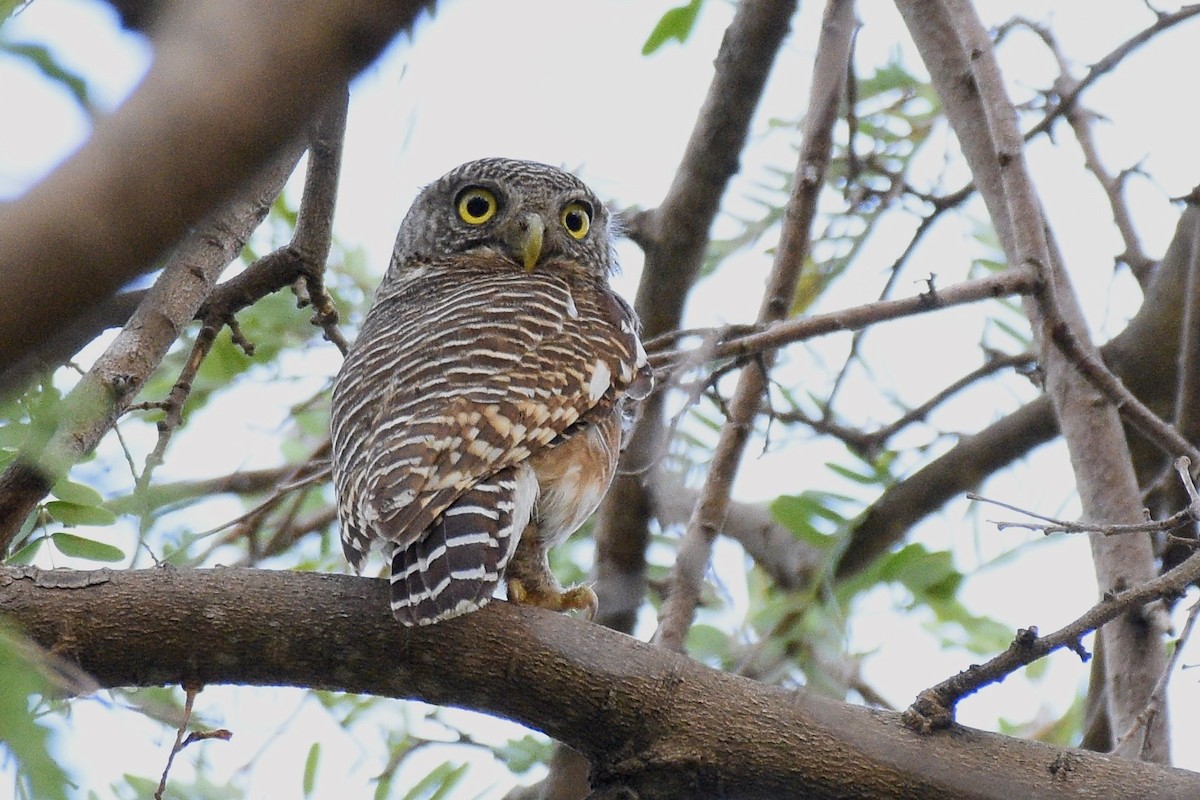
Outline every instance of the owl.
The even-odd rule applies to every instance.
[[[391,608],[398,621],[407,626],[430,624],[470,612],[487,603],[502,580],[512,601],[558,610],[595,611],[597,597],[586,585],[564,590],[548,569],[547,550],[579,528],[596,508],[612,480],[630,404],[646,396],[653,381],[634,311],[608,285],[617,266],[608,211],[591,190],[575,176],[544,164],[491,157],[464,164],[422,190],[399,229],[390,266],[334,384],[332,402],[332,467],[345,556],[359,573],[372,546],[381,544],[391,564]]]

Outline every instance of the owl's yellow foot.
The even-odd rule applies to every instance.
[[[507,581],[508,599],[514,603],[559,611],[578,610],[583,612],[586,619],[591,620],[595,615],[598,605],[598,600],[595,593],[589,586],[582,585],[563,590],[559,587],[543,586],[537,587],[528,585],[518,577]]]

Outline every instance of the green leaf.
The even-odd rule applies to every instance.
[[[5,563],[9,565],[23,565],[31,563],[43,544],[48,538],[44,536],[39,536],[26,543],[17,550],[6,559]]]
[[[17,8],[29,0],[0,0],[0,27],[12,16]]]
[[[836,537],[819,532],[815,526],[815,520],[826,516],[819,500],[808,493],[798,495],[784,495],[777,498],[770,505],[770,510],[775,519],[787,528],[808,545],[821,550],[826,550],[836,545]]]
[[[548,763],[553,752],[554,745],[552,741],[546,738],[533,735],[527,735],[519,739],[514,739],[495,749],[496,757],[503,761],[509,770],[515,774],[522,774],[536,766]]]
[[[37,663],[31,660],[17,635],[0,628],[0,699],[0,739],[16,762],[19,774],[28,783],[32,796],[49,800],[66,800],[69,777],[50,754],[48,747],[50,731],[38,723],[29,710],[30,696],[46,693],[50,687]]]
[[[305,763],[303,775],[303,789],[305,797],[311,797],[314,791],[315,777],[319,761],[320,753],[320,742],[314,742],[311,746],[308,752]]]
[[[64,532],[56,532],[50,537],[57,549],[63,554],[68,556],[104,562],[114,562],[123,560],[126,556],[121,549],[111,545]]]
[[[127,785],[136,791],[138,797],[152,797],[154,793],[158,791],[159,781],[151,778],[126,773],[123,777]]]
[[[647,56],[658,50],[668,41],[674,39],[681,43],[685,42],[693,29],[704,0],[692,0],[685,5],[670,9],[664,14],[650,34],[642,49],[642,55]]]
[[[464,776],[468,767],[466,763],[455,764],[445,762],[434,769],[422,779],[404,796],[404,800],[440,800],[459,783]]]
[[[861,471],[857,471],[851,468],[833,463],[827,463],[826,467],[840,476],[855,483],[866,486],[877,486],[880,482],[880,476],[876,473]]]
[[[103,506],[104,500],[101,494],[91,487],[64,478],[58,481],[53,487],[51,491],[59,500],[78,505],[94,507]]]
[[[944,551],[930,551],[922,545],[911,544],[886,557],[881,578],[900,583],[910,590],[921,603],[927,601],[930,595],[940,598],[951,597],[964,577],[953,566],[951,553]]]
[[[874,74],[858,81],[858,94],[860,101],[886,92],[897,91],[912,91],[921,83],[898,62],[891,62],[886,65],[875,70]]]
[[[727,633],[711,625],[703,624],[694,624],[689,630],[687,636],[687,652],[694,658],[702,662],[715,662],[723,664],[731,657],[730,637]]]
[[[91,105],[86,82],[80,75],[62,66],[53,55],[51,51],[43,45],[12,42],[0,42],[0,51],[25,60],[50,80],[60,85],[70,93],[83,109],[89,110]]]
[[[46,511],[55,519],[69,526],[83,525],[104,526],[113,524],[117,518],[116,514],[110,510],[97,505],[88,505],[60,500],[45,503]]]
[[[0,446],[7,447],[19,447],[29,438],[30,426],[22,423],[11,423],[0,426]]]

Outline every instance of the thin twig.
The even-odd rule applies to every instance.
[[[958,191],[939,198],[923,198],[933,206],[933,210],[921,219],[905,247],[888,269],[888,277],[878,296],[878,301],[884,301],[890,296],[906,263],[910,260],[927,233],[931,231],[937,220],[948,211],[960,205],[974,193],[973,184],[969,184]],[[856,359],[867,329],[855,333],[842,367],[839,371],[825,400],[824,406],[828,414],[847,377],[851,363]],[[913,191],[906,187],[906,191]]]
[[[893,437],[910,425],[926,420],[935,408],[975,383],[1004,369],[1028,365],[1034,359],[1030,353],[1011,355],[992,353],[985,363],[945,387],[917,406],[908,410],[890,423],[869,431],[861,430],[836,423],[824,416],[820,419],[814,419],[798,411],[775,412],[774,418],[785,423],[801,423],[812,427],[815,431],[835,437],[860,456],[873,457]]]
[[[989,684],[1000,681],[1013,672],[1049,654],[1065,647],[1075,651],[1085,663],[1090,657],[1081,642],[1084,636],[1125,613],[1159,599],[1179,594],[1200,576],[1200,553],[1196,553],[1176,567],[1155,579],[1123,592],[1107,594],[1099,603],[1073,622],[1048,636],[1040,637],[1035,627],[1020,630],[1007,650],[982,665],[975,665],[920,693],[904,715],[905,723],[911,728],[925,732],[945,727],[953,722],[955,705],[962,699]],[[1188,458],[1179,458],[1174,465],[1190,499],[1189,508],[1193,513],[1200,508],[1200,496],[1191,477]],[[1148,724],[1148,718],[1141,724]]]
[[[203,361],[209,354],[217,336],[218,328],[206,322],[202,324],[179,376],[169,392],[166,400],[156,404],[164,412],[164,417],[157,424],[157,438],[155,446],[145,459],[143,469],[137,477],[134,492],[142,492],[149,484],[154,470],[163,464],[166,450],[174,433],[183,423],[183,408],[189,396],[197,373]]]
[[[166,790],[170,770],[177,754],[189,745],[195,742],[215,739],[227,741],[232,737],[232,733],[226,729],[216,729],[200,731],[194,731],[185,737],[185,733],[191,718],[195,699],[199,691],[199,686],[189,684],[184,687],[186,700],[182,718],[179,724],[175,741],[169,755],[157,789],[153,797],[157,800],[161,800]]]
[[[1060,96],[1059,100],[1036,125],[1025,134],[1026,141],[1038,134],[1049,131],[1056,119],[1067,111],[1095,81],[1112,70],[1141,46],[1159,34],[1200,13],[1200,4],[1191,4],[1171,13],[1157,13],[1155,22],[1123,42],[1091,66],[1083,78],[1069,88],[1067,94]]]
[[[954,708],[959,701],[989,684],[998,682],[1017,670],[1063,648],[1070,648],[1086,662],[1090,657],[1082,643],[1083,637],[1124,614],[1154,601],[1181,593],[1200,577],[1200,552],[1160,577],[1129,590],[1109,595],[1072,623],[1047,636],[1039,636],[1036,628],[1020,629],[1007,650],[981,665],[974,665],[937,685],[921,692],[904,715],[905,724],[916,730],[927,732],[949,726],[954,720]]]
[[[332,242],[333,219],[345,134],[349,96],[348,87],[344,87],[316,126],[309,149],[310,158],[304,193],[292,244],[302,256],[306,268],[303,274],[303,287],[297,286],[297,296],[301,305],[310,304],[315,311],[312,323],[322,328],[327,339],[338,347],[344,357],[349,345],[338,327],[339,315],[325,284],[326,263]]]
[[[743,357],[765,352],[827,333],[856,330],[876,323],[978,301],[1032,292],[1036,285],[1036,276],[1031,270],[1017,268],[902,299],[869,303],[844,310],[757,325],[755,331],[731,338],[718,344],[712,351],[713,356],[719,358]],[[658,370],[689,356],[692,350],[675,349],[653,352],[650,357],[651,364]]]
[[[1097,533],[1107,536],[1126,534],[1164,532],[1170,531],[1192,522],[1200,521],[1200,498],[1193,498],[1189,504],[1179,511],[1162,520],[1149,519],[1142,523],[1114,523],[1074,522],[1050,518],[1004,502],[987,498],[972,492],[966,495],[968,499],[995,505],[1042,520],[1046,524],[1036,525],[1031,523],[1010,521],[991,521],[1000,530],[1015,528],[1039,531],[1046,535],[1057,533]],[[1192,485],[1192,479],[1188,470],[1191,463],[1187,457],[1181,457],[1175,461],[1175,467],[1185,488]]]

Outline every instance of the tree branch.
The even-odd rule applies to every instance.
[[[1047,391],[1066,442],[1086,518],[1118,523],[1139,522],[1141,503],[1131,458],[1115,406],[1088,384],[1095,381],[1077,368],[1084,358],[1097,364],[1076,300],[1049,233],[1025,165],[1022,140],[987,34],[967,0],[948,0],[935,4],[898,0],[899,7],[927,66],[990,214],[1010,265],[1029,265],[1039,272],[1041,291],[1026,299],[1025,305],[1039,348]],[[1166,661],[1158,642],[1162,635],[1151,621],[1130,613],[1106,629],[1110,708],[1115,730],[1126,730],[1143,708]],[[1105,592],[1142,584],[1154,576],[1153,554],[1147,537],[1091,537],[1098,581]],[[1148,737],[1147,757],[1158,761],[1168,759],[1165,715],[1158,716]]]
[[[669,191],[658,209],[637,214],[634,231],[646,257],[635,305],[647,338],[678,329],[688,293],[697,278],[709,239],[708,234],[730,180],[737,172],[753,116],[797,5],[796,0],[741,0],[715,58],[713,78]],[[630,632],[645,594],[645,552],[650,539],[649,522],[652,516],[652,498],[641,477],[662,454],[664,426],[663,393],[660,388],[646,400],[623,453],[617,478],[596,516],[598,621]]]
[[[410,25],[428,2],[367,0],[315,3],[286,0],[249,3],[211,1],[168,5],[155,27],[155,60],[141,85],[115,113],[98,124],[91,139],[63,165],[21,199],[0,208],[0,269],[6,277],[5,301],[0,306],[0,370],[7,368],[64,324],[145,271],[198,220],[254,176],[352,76],[380,52],[396,31]]]
[[[191,684],[285,685],[418,699],[494,713],[539,729],[583,753],[591,762],[593,788],[625,789],[643,800],[685,797],[832,798],[863,797],[919,800],[1056,800],[1066,795],[1083,800],[1119,797],[1171,800],[1200,794],[1200,775],[958,727],[931,737],[905,730],[898,714],[849,706],[808,692],[772,687],[716,671],[596,625],[549,612],[499,602],[444,624],[410,629],[397,626],[387,612],[387,581],[345,576],[229,568],[211,570],[43,571],[32,568],[0,568],[0,608],[40,645],[81,666],[104,687]]]
[[[23,446],[19,457],[0,474],[0,555],[5,552],[30,512],[68,468],[93,449],[120,417],[212,290],[223,269],[235,257],[283,187],[302,152],[302,146],[295,144],[278,154],[275,161],[244,192],[245,196],[230,202],[187,235],[121,333],[64,400],[56,428]]]
[[[1085,661],[1090,657],[1082,645],[1083,637],[1122,616],[1138,611],[1148,604],[1165,597],[1181,594],[1200,577],[1200,552],[1166,574],[1128,590],[1106,596],[1082,616],[1061,629],[1046,636],[1039,636],[1036,628],[1022,629],[1007,650],[981,665],[976,664],[929,689],[923,690],[905,714],[906,723],[915,729],[927,731],[952,723],[955,704],[963,698],[992,683],[1000,681],[1018,669],[1065,647],[1075,652]],[[1142,712],[1151,704],[1152,694],[1132,718],[1127,732],[1142,724]],[[1143,748],[1152,746],[1148,739],[1131,751],[1131,755],[1138,756]],[[1113,661],[1107,660],[1106,671],[1113,669]],[[1165,714],[1165,708],[1159,708],[1154,717]],[[1165,660],[1163,675],[1168,673]],[[1144,723],[1152,726],[1153,719]]]
[[[784,216],[782,231],[757,321],[764,324],[782,320],[788,313],[810,244],[811,229],[832,146],[832,131],[840,105],[855,24],[852,0],[829,0],[822,20],[798,165]],[[726,424],[722,427],[701,494],[680,544],[655,642],[682,653],[687,632],[693,620],[714,541],[726,518],[731,486],[753,426],[774,359],[774,353],[764,353],[740,373]]]
[[[902,538],[913,525],[954,498],[979,485],[988,476],[1058,435],[1058,426],[1048,399],[1043,396],[974,434],[962,437],[951,449],[884,492],[854,526],[836,571],[839,578],[858,572]],[[1171,414],[1178,378],[1177,354],[1181,337],[1186,282],[1193,253],[1200,245],[1200,208],[1188,205],[1181,216],[1174,236],[1153,278],[1141,308],[1124,330],[1100,349],[1105,362],[1140,399],[1159,414]],[[1135,437],[1131,440],[1136,466],[1144,481],[1162,469],[1161,452]]]
[[[961,282],[942,289],[931,288],[923,293],[904,298],[871,302],[843,310],[778,321],[763,321],[749,330],[713,344],[703,344],[693,350],[657,350],[658,340],[649,340],[646,344],[652,365],[659,368],[687,358],[691,352],[706,352],[707,358],[722,358],[756,356],[796,342],[833,332],[856,330],[881,322],[978,301],[1029,293],[1035,289],[1036,275],[1028,269],[1016,268],[982,278]],[[677,338],[669,335],[666,341]]]

